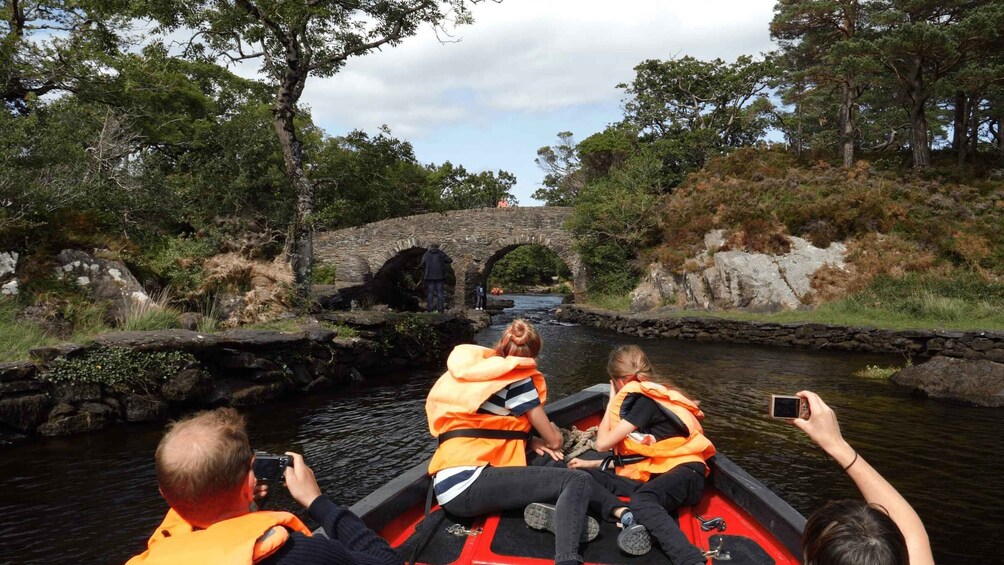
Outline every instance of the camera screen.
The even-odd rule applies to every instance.
[[[283,470],[279,458],[256,458],[254,462],[254,472],[257,479],[267,481],[275,481],[281,479]]]
[[[789,397],[775,397],[773,400],[773,416],[777,418],[787,418],[794,419],[800,417],[800,407],[801,399],[797,397],[793,398]]]

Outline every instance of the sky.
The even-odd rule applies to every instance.
[[[332,78],[310,77],[301,101],[310,107],[314,121],[333,137],[359,128],[372,134],[385,123],[396,137],[411,142],[419,162],[440,164],[448,160],[473,172],[504,169],[518,176],[514,193],[521,205],[540,205],[531,197],[545,175],[534,162],[538,148],[556,143],[558,132],[571,131],[577,142],[621,119],[624,92],[615,85],[633,80],[633,67],[646,59],[668,59],[686,56],[730,61],[743,54],[757,55],[772,49],[768,28],[775,0],[624,0],[617,2],[590,0],[507,0],[482,2],[474,7],[475,24],[458,29],[452,43],[441,43],[430,28],[396,46],[353,59]]]

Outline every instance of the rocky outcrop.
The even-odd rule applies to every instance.
[[[660,264],[654,264],[632,295],[631,311],[636,312],[646,311],[665,305],[694,310],[742,309],[756,311],[773,311],[798,308],[811,300],[811,281],[814,274],[825,265],[843,269],[846,250],[844,244],[834,243],[825,249],[817,248],[802,238],[790,237],[790,251],[782,255],[770,255],[740,251],[720,251],[724,245],[723,231],[716,229],[705,236],[705,247],[692,262],[702,267],[682,274],[672,273]]]
[[[69,279],[88,292],[92,301],[107,301],[110,305],[110,316],[119,319],[124,318],[129,309],[137,305],[153,304],[151,298],[147,295],[142,286],[121,262],[112,260],[96,258],[84,251],[67,249],[60,252],[57,257],[58,263],[57,276],[62,279]]]
[[[337,312],[324,315],[318,322],[295,332],[244,329],[212,334],[177,329],[147,332],[117,332],[96,337],[91,343],[37,348],[31,352],[37,363],[24,362],[0,364],[0,444],[36,435],[52,436],[76,434],[131,422],[156,422],[197,407],[259,404],[296,394],[306,394],[352,383],[402,367],[441,366],[449,350],[458,343],[472,341],[475,330],[487,324],[488,314],[470,311],[466,316],[364,312]]]
[[[891,377],[892,381],[903,386],[907,386],[932,398],[943,398],[960,400],[988,407],[1004,407],[1004,364],[983,359],[973,360],[936,356],[927,362],[902,369]]]
[[[0,252],[0,296],[7,295],[16,295],[19,291],[17,278],[14,279],[19,255],[15,252]]]

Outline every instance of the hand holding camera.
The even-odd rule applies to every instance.
[[[292,458],[293,464],[286,467],[284,473],[286,485],[292,497],[305,508],[309,508],[315,499],[321,495],[321,491],[311,468],[306,465],[302,455],[290,452],[285,454]]]
[[[800,396],[771,395],[769,407],[769,413],[771,417],[781,419],[808,419],[810,415],[810,407],[807,399]]]
[[[284,482],[292,497],[305,508],[309,508],[310,504],[322,493],[313,472],[306,464],[301,454],[289,452],[283,455],[275,455],[262,452],[255,452],[254,473],[257,480],[266,484],[273,482]]]

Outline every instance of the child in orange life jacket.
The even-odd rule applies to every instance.
[[[611,354],[607,367],[611,380],[610,402],[598,428],[596,444],[598,452],[614,449],[618,457],[612,470],[600,470],[601,461],[571,460],[567,467],[587,470],[612,496],[594,496],[593,506],[602,516],[619,515],[623,529],[616,540],[622,551],[634,555],[648,553],[653,537],[675,565],[706,564],[703,552],[691,544],[670,514],[680,506],[696,504],[700,501],[709,469],[705,461],[715,453],[714,447],[704,435],[699,420],[704,418],[697,404],[672,387],[651,381],[656,376],[649,361],[641,348],[631,345],[619,348]],[[617,508],[624,505],[616,496],[630,496],[629,511],[623,512]]]
[[[518,319],[511,323],[493,349],[468,344],[457,346],[449,356],[446,371],[429,392],[426,408],[430,431],[439,441],[439,446],[430,463],[429,469],[438,503],[450,514],[467,517],[509,509],[524,508],[524,518],[530,527],[548,530],[555,534],[555,563],[564,564],[582,563],[579,542],[594,539],[599,529],[596,521],[585,516],[593,484],[586,472],[542,466],[527,467],[527,446],[540,456],[549,455],[555,462],[563,459],[561,433],[545,414],[546,384],[534,361],[542,346],[540,337],[530,324]],[[541,436],[529,438],[530,429],[536,430]]]

